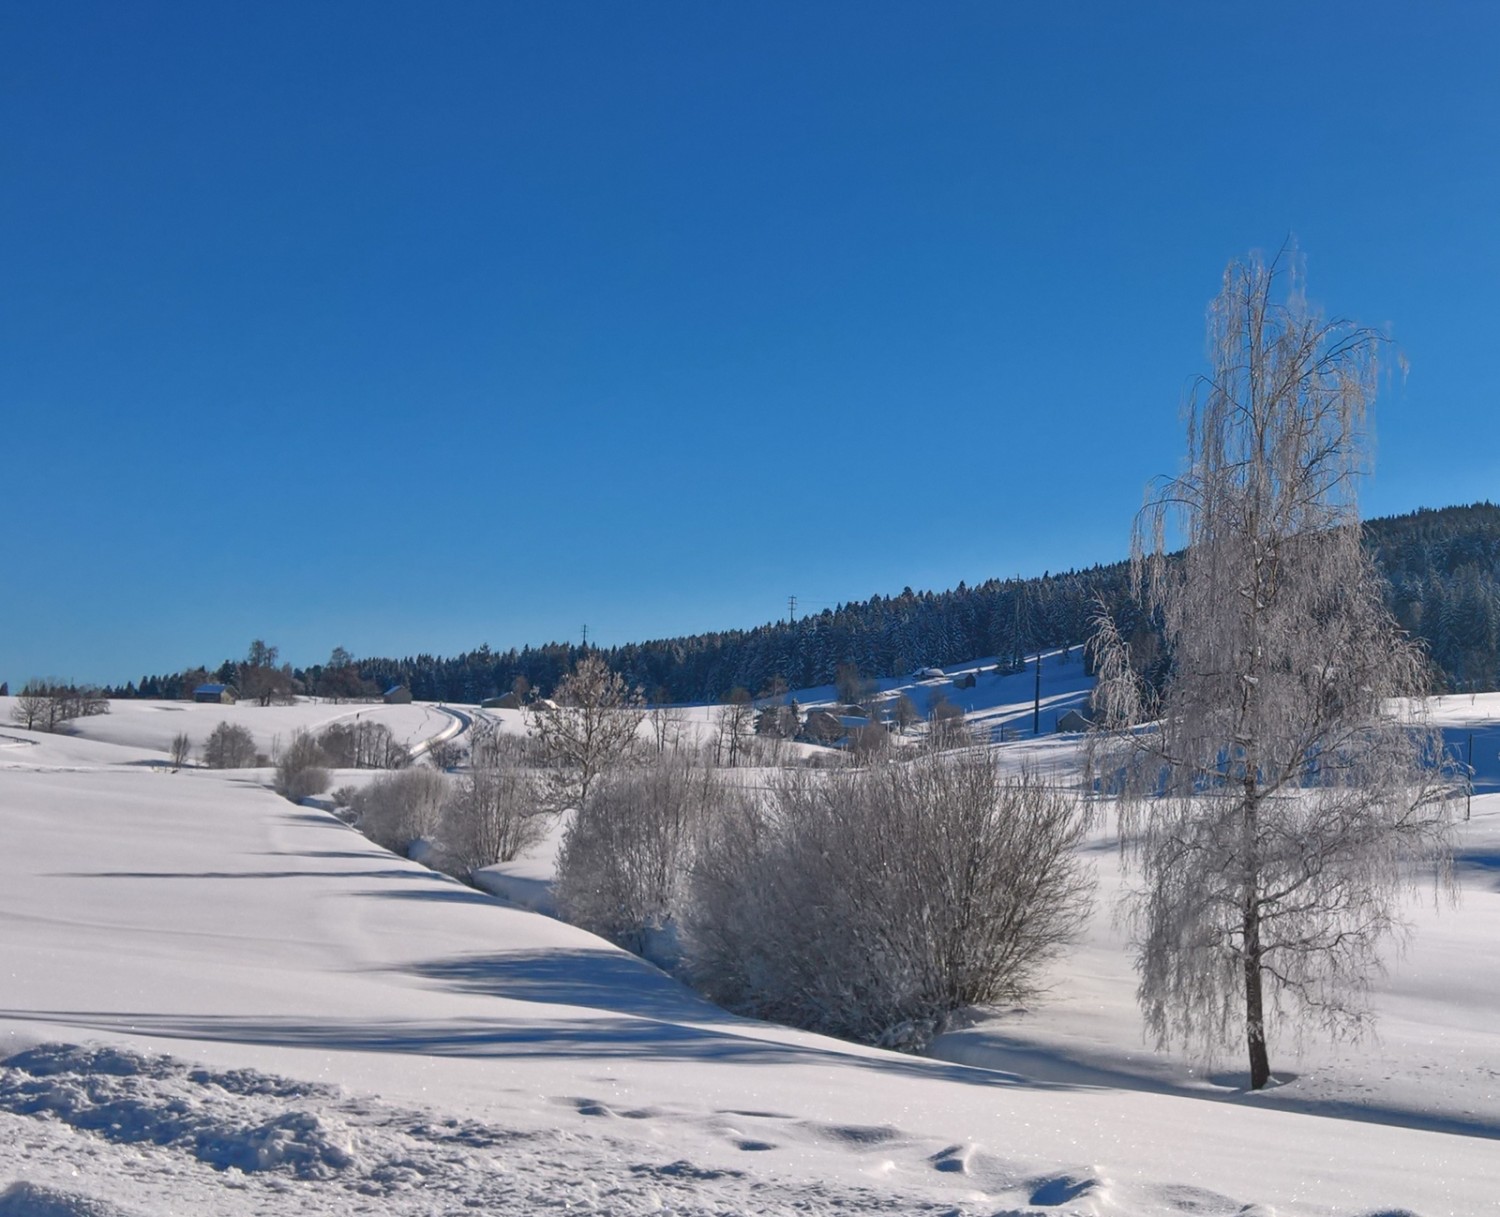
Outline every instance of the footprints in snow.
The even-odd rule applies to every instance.
[[[954,1178],[952,1184],[970,1189],[969,1199],[1002,1206],[995,1214],[1050,1211],[1080,1216],[1131,1212],[1139,1201],[1152,1212],[1179,1213],[1186,1217],[1271,1217],[1273,1211],[1194,1186],[1127,1186],[1121,1195],[1099,1166],[1033,1175],[1015,1174],[1015,1164],[982,1150],[975,1141],[955,1142],[934,1151],[895,1126],[816,1122],[765,1109],[724,1109],[707,1116],[657,1108],[618,1109],[597,1098],[570,1096],[551,1100],[589,1118],[657,1121],[661,1126],[688,1123],[714,1131],[725,1146],[742,1153],[769,1154],[811,1144],[836,1145],[870,1162],[868,1173],[891,1179],[924,1169]],[[626,1168],[634,1178],[676,1183],[761,1178],[757,1166],[704,1165],[681,1158],[666,1162],[641,1162]],[[1368,1217],[1414,1217],[1392,1211]],[[971,1212],[967,1206],[950,1212]]]
[[[574,1108],[581,1115],[592,1117],[617,1117],[638,1120],[644,1120],[654,1118],[662,1114],[655,1109],[645,1108],[616,1111],[602,1101],[580,1097],[566,1097],[552,1101]]]
[[[783,1142],[774,1135],[762,1135],[755,1129],[741,1126],[748,1121],[780,1121],[783,1136],[847,1146],[855,1151],[875,1149],[908,1140],[900,1130],[887,1125],[822,1124],[808,1121],[797,1121],[787,1114],[766,1110],[732,1109],[717,1113],[718,1117],[710,1122],[729,1144],[741,1152],[764,1153],[783,1148]],[[643,1121],[678,1119],[674,1115],[654,1108],[617,1109],[602,1100],[583,1096],[565,1096],[551,1101],[590,1118],[620,1118]],[[938,1166],[939,1170],[954,1169],[947,1166]]]
[[[1068,1204],[1091,1193],[1102,1193],[1105,1182],[1096,1178],[1064,1174],[1036,1181],[1032,1186],[1029,1204],[1041,1207],[1056,1207]]]

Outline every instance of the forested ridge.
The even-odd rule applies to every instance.
[[[589,650],[653,699],[676,701],[718,700],[737,687],[757,694],[779,682],[790,689],[831,683],[840,664],[853,664],[865,676],[888,676],[988,655],[1015,660],[1029,650],[1084,643],[1098,602],[1108,605],[1127,634],[1142,627],[1130,593],[1127,561],[1029,578],[997,579],[940,592],[903,590],[898,594],[851,602],[792,621]],[[1419,511],[1365,522],[1365,539],[1387,581],[1389,603],[1399,623],[1427,646],[1440,687],[1452,690],[1488,690],[1500,687],[1500,507],[1487,503]],[[497,652],[486,646],[451,657],[428,655],[357,660],[358,673],[372,687],[405,684],[417,699],[472,703],[511,689],[519,676],[537,693],[548,693],[586,650],[577,644],[555,643]],[[148,677],[110,693],[117,696],[182,696],[187,673]],[[316,664],[295,674],[306,691],[317,693],[328,672]],[[216,671],[232,680],[232,662]]]

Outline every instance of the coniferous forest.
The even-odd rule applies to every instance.
[[[1128,562],[1029,578],[996,579],[939,592],[910,590],[844,604],[792,621],[589,650],[656,701],[713,701],[738,688],[752,692],[830,684],[841,665],[854,665],[862,676],[878,677],[990,655],[1015,664],[1031,650],[1086,643],[1099,603],[1107,605],[1124,632],[1149,650],[1152,632],[1131,599]],[[1424,643],[1432,660],[1435,686],[1444,691],[1482,691],[1500,688],[1500,507],[1484,502],[1367,521],[1365,540],[1387,581],[1389,604],[1400,625]],[[366,691],[404,683],[416,699],[470,703],[511,690],[519,677],[537,694],[548,694],[585,651],[577,644],[553,643],[498,652],[486,646],[455,656],[366,657],[353,664]],[[145,678],[106,692],[113,696],[180,697],[204,674],[232,681],[237,664],[229,660],[218,667]],[[293,673],[305,692],[319,693],[335,674],[322,664]],[[339,681],[347,689],[351,672],[340,671]]]

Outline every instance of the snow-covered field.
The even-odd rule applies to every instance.
[[[71,725],[81,738],[153,751],[163,761],[175,735],[186,732],[195,748],[200,748],[220,721],[247,728],[255,739],[257,749],[273,758],[297,730],[319,731],[333,723],[378,722],[389,728],[395,741],[411,749],[446,730],[455,720],[431,704],[396,705],[303,701],[291,706],[262,707],[246,702],[229,705],[150,700],[119,700],[111,702],[111,713],[77,720]],[[0,730],[11,722],[7,709]]]
[[[218,1213],[1010,1214],[1485,1214],[1500,1208],[1500,697],[1437,702],[1434,712],[1460,747],[1473,731],[1479,793],[1461,837],[1459,907],[1412,906],[1416,932],[1375,993],[1381,1039],[1355,1048],[1277,1046],[1278,1088],[1246,1095],[1237,1058],[1206,1069],[1143,1047],[1130,967],[1108,900],[1124,880],[1105,828],[1094,842],[1102,904],[1086,942],[1056,966],[1051,994],[1025,1011],[1004,1011],[938,1041],[939,1061],[906,1057],[730,1017],[657,971],[589,934],[482,894],[381,851],[331,816],[276,798],[259,771],[170,771],[161,763],[178,730],[200,742],[230,708],[116,703],[114,715],[80,722],[80,737],[34,735],[8,726],[8,702],[0,710],[0,1215]],[[232,707],[264,746],[339,714],[370,713],[412,742],[452,722],[432,707]],[[948,692],[976,716],[1029,728],[1030,678],[981,675],[975,689]],[[1071,737],[1023,737],[1005,755],[1065,775],[1074,761]],[[1044,668],[1048,706],[1066,705],[1082,686],[1078,664]],[[530,863],[544,884],[546,855]]]

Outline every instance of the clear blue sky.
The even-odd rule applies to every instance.
[[[805,610],[848,599],[1120,558],[1147,478],[1179,467],[1183,390],[1204,361],[1203,314],[1228,259],[1296,234],[1313,297],[1330,312],[1391,329],[1412,369],[1379,403],[1376,474],[1362,496],[1367,515],[1495,497],[1500,488],[1500,372],[1495,358],[1500,257],[1500,4],[1093,4],[345,3],[3,3],[0,16],[0,680],[43,674],[110,682],[238,655],[258,636],[304,666],[341,644],[357,654],[445,653],[578,636],[606,643],[769,621],[797,594]]]

